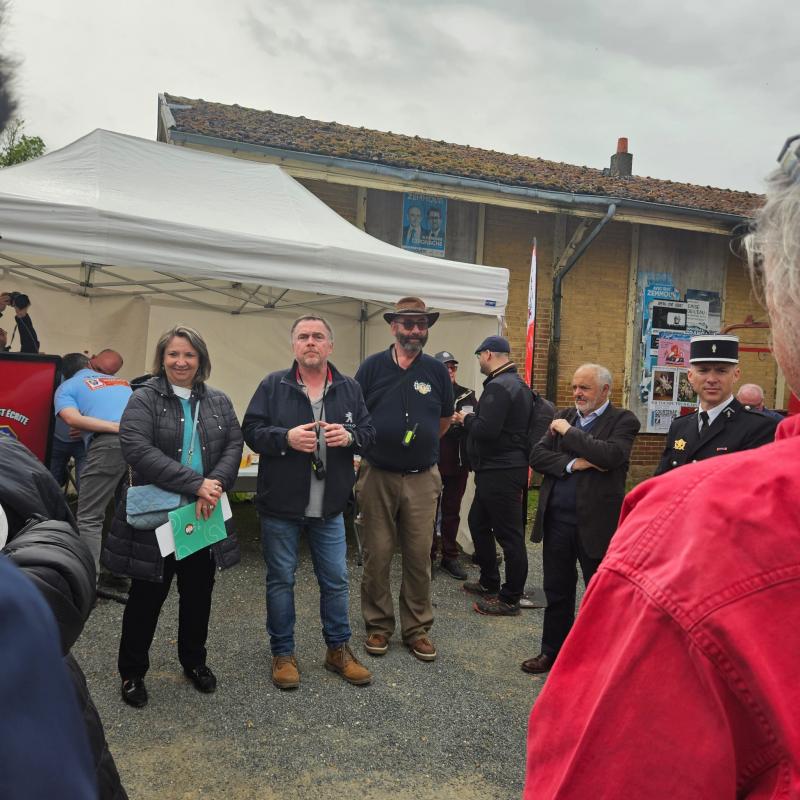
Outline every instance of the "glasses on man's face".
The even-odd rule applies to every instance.
[[[448,370],[453,372],[457,371],[458,367],[458,365],[451,362],[447,362],[446,366]]]
[[[415,327],[422,331],[427,330],[429,326],[427,319],[415,320],[402,319],[397,321],[398,323],[405,331],[412,331]]]
[[[794,181],[800,178],[800,133],[787,139],[782,148],[777,159],[780,169],[790,180]]]

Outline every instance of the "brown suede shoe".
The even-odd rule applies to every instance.
[[[378,633],[374,633],[369,635],[364,645],[365,649],[370,655],[377,656],[382,656],[389,650],[389,642],[387,637]]]
[[[436,659],[437,653],[435,646],[428,637],[423,636],[408,644],[410,652],[418,659],[424,661],[432,661]]]
[[[294,689],[300,686],[300,677],[295,656],[293,655],[283,655],[273,656],[272,665],[272,681],[275,686],[282,690]]]
[[[329,671],[337,673],[347,682],[354,685],[368,685],[372,679],[372,673],[358,661],[346,643],[336,648],[328,648],[325,660],[325,668]]]
[[[554,663],[554,659],[550,656],[542,653],[535,657],[522,661],[521,668],[524,672],[532,674],[539,674],[549,672]]]

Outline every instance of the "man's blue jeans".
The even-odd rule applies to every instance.
[[[307,518],[301,522],[261,515],[262,548],[267,570],[266,585],[267,631],[273,656],[293,654],[295,649],[294,635],[295,619],[294,589],[301,529],[306,528],[314,568],[320,589],[320,615],[325,643],[332,649],[348,642],[351,636],[349,621],[349,589],[346,558],[346,546],[343,516],[340,514],[331,519]]]

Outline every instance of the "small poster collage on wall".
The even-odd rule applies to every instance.
[[[647,407],[646,433],[666,433],[673,419],[679,415],[693,411],[697,403],[697,398],[688,380],[690,337],[697,335],[718,333],[721,325],[721,299],[719,293],[693,289],[687,290],[684,296],[669,282],[647,283],[643,291],[642,366],[640,386],[640,399]]]

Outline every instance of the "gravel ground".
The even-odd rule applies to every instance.
[[[358,657],[374,671],[373,684],[354,688],[323,668],[324,650],[318,614],[318,591],[308,552],[304,547],[297,575],[297,653],[303,683],[297,691],[281,692],[271,684],[269,652],[264,629],[264,571],[252,505],[235,505],[243,554],[241,566],[217,575],[207,657],[220,682],[215,695],[200,695],[183,676],[176,657],[177,595],[175,584],[164,607],[151,654],[151,669],[146,679],[151,702],[143,711],[130,708],[120,701],[116,657],[123,605],[101,599],[74,650],[85,672],[124,783],[132,800],[151,798],[194,800],[198,798],[282,798],[289,799],[357,797],[361,800],[446,798],[497,800],[519,797],[523,786],[526,720],[544,678],[523,674],[518,663],[538,652],[543,611],[526,609],[517,618],[487,618],[472,612],[472,599],[461,590],[460,582],[437,572],[432,588],[436,619],[431,634],[440,655],[434,663],[422,663],[409,654],[396,635],[386,656],[374,659],[363,652],[364,633],[358,601],[361,570],[356,564],[354,541],[350,549],[352,646]],[[540,547],[529,543],[530,585],[541,585]],[[399,582],[399,555],[392,575],[396,599]],[[477,569],[469,565],[470,578],[477,578]]]

